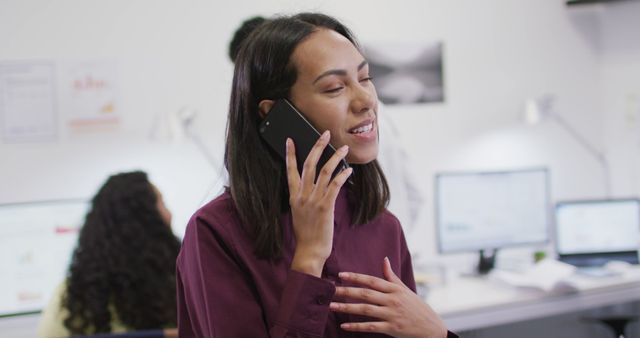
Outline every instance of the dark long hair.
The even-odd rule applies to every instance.
[[[237,55],[230,104],[226,139],[225,164],[229,173],[231,194],[241,219],[254,239],[256,253],[260,258],[278,258],[282,250],[282,232],[278,216],[289,209],[286,170],[284,163],[259,136],[258,126],[261,121],[257,106],[261,100],[268,99],[288,98],[298,73],[290,59],[295,48],[307,37],[320,28],[333,30],[347,38],[358,48],[357,42],[348,28],[333,18],[322,14],[304,13],[295,16],[275,18],[260,25],[242,45]],[[367,224],[385,209],[389,199],[389,190],[386,180],[376,160],[366,164],[353,165],[354,171],[349,197],[354,210],[352,224]]]
[[[137,330],[176,327],[175,265],[180,243],[171,231],[170,226],[162,218],[157,205],[158,197],[145,172],[129,172],[111,176],[100,189],[92,201],[92,205],[81,230],[68,273],[66,293],[63,299],[63,306],[70,312],[64,323],[72,334],[87,334],[111,331],[111,310],[115,310],[118,318],[127,328]]]

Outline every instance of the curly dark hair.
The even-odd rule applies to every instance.
[[[85,334],[111,332],[112,310],[127,328],[137,330],[175,327],[177,320],[175,290],[175,263],[181,244],[171,230],[170,226],[162,217],[157,206],[158,194],[143,171],[116,174],[110,177],[92,200],[92,205],[80,232],[67,277],[67,286],[62,305],[70,312],[64,323],[72,334]]]

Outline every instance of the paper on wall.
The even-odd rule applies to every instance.
[[[32,62],[6,62],[0,64],[0,116],[2,127],[2,138],[5,143],[12,143],[51,141],[57,138],[57,128],[55,102],[55,88],[54,67],[53,63],[40,61]]]
[[[120,124],[120,102],[118,94],[118,86],[117,65],[115,61],[86,61],[64,62],[60,64],[60,110],[65,119],[67,126],[73,130],[92,130],[96,128],[113,127]]]

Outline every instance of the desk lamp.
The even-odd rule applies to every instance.
[[[610,169],[608,161],[604,153],[591,144],[582,134],[563,117],[555,111],[554,106],[555,100],[555,96],[551,94],[546,94],[538,98],[527,100],[525,104],[524,119],[527,124],[532,125],[538,124],[545,119],[551,120],[558,124],[565,132],[594,158],[602,168],[604,176],[606,197],[611,195]]]

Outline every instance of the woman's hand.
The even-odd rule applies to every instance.
[[[330,134],[327,130],[315,144],[304,163],[302,176],[299,175],[298,171],[294,145],[292,139],[287,139],[286,148],[287,152],[286,161],[291,210],[296,241],[296,247],[291,267],[294,270],[320,277],[325,262],[332,250],[334,222],[334,214],[335,202],[341,187],[352,172],[351,168],[344,170],[331,179],[333,173],[340,162],[348,152],[348,146],[340,147],[321,170],[319,176],[315,182],[317,162],[330,139]]]
[[[166,338],[178,338],[178,329],[176,328],[166,328],[168,329],[163,329],[163,337]]]
[[[380,319],[376,321],[357,323],[344,323],[340,327],[347,331],[381,333],[400,338],[446,338],[447,330],[444,324],[437,314],[397,277],[392,270],[388,258],[384,259],[383,268],[385,279],[355,273],[339,273],[341,280],[362,286],[362,288],[356,287],[337,287],[336,295],[364,302],[356,304],[331,302],[330,307],[332,311],[361,315]]]

